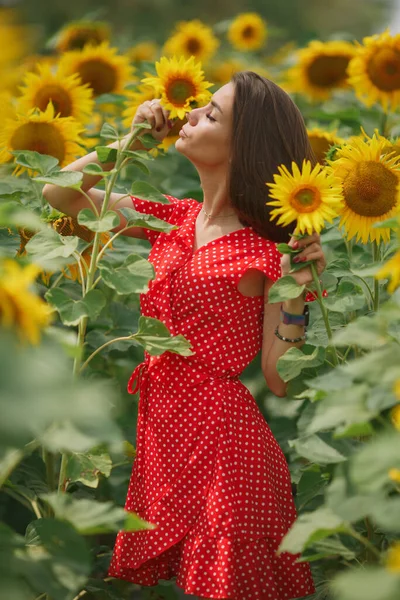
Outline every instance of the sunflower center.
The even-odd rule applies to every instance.
[[[36,151],[40,153],[52,156],[58,159],[61,165],[64,160],[66,150],[65,145],[65,141],[60,132],[51,123],[31,122],[22,125],[15,131],[11,139],[11,146],[13,150],[25,150]]]
[[[245,39],[252,39],[254,36],[255,31],[253,26],[251,25],[247,25],[242,31],[242,37]]]
[[[382,48],[372,56],[368,63],[367,72],[372,82],[378,89],[389,92],[400,89],[400,52],[391,48]]]
[[[89,43],[96,45],[100,44],[103,39],[99,32],[91,30],[81,30],[73,34],[68,42],[68,50],[82,50],[85,45]]]
[[[321,196],[319,190],[316,188],[305,186],[298,188],[296,192],[292,195],[289,201],[292,207],[299,213],[309,213],[314,211],[320,206],[321,202]]]
[[[346,56],[332,56],[322,55],[315,58],[308,68],[308,76],[311,83],[319,87],[333,87],[343,81],[346,77],[346,71],[350,57]]]
[[[192,54],[193,55],[197,55],[201,49],[201,44],[198,38],[192,37],[187,40],[186,46],[188,53]]]
[[[193,82],[187,79],[175,79],[168,83],[166,87],[166,95],[170,103],[177,106],[182,106],[186,104],[187,99],[191,97],[196,95],[196,90]]]
[[[326,158],[326,154],[330,147],[331,143],[325,138],[321,136],[310,135],[309,138],[310,143],[317,160],[321,164],[325,164]]]
[[[82,83],[88,83],[93,90],[94,95],[96,96],[107,93],[112,93],[115,89],[117,85],[117,74],[114,66],[98,58],[96,59],[88,60],[83,62],[78,66],[77,71],[82,79]]]
[[[71,117],[73,108],[70,96],[64,89],[57,85],[48,85],[40,89],[39,89],[34,98],[35,106],[44,112],[48,105],[49,101],[52,101],[56,114],[60,113],[61,117]]]
[[[381,163],[370,161],[365,161],[357,164],[354,169],[350,171],[343,183],[343,190],[345,201],[349,208],[358,215],[369,217],[379,217],[384,215],[388,212],[396,205],[398,192],[398,177]]]

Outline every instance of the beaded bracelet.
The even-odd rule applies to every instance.
[[[274,333],[279,339],[285,342],[292,343],[296,343],[301,341],[306,340],[306,333],[305,331],[304,335],[296,338],[290,339],[292,338],[287,338],[281,335],[278,330],[278,326],[277,326]]]

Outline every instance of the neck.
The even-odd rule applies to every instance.
[[[232,215],[232,221],[235,214],[235,212],[231,204],[227,187],[227,174],[225,169],[220,173],[213,168],[212,172],[202,173],[200,175],[201,186],[203,191],[203,207],[205,212],[218,220],[218,217],[225,218]]]

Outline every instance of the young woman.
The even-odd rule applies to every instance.
[[[162,320],[174,335],[181,334],[192,343],[193,354],[187,358],[169,352],[157,357],[148,356],[134,371],[127,387],[132,394],[140,389],[136,456],[125,507],[155,525],[155,529],[118,535],[110,570],[112,576],[145,585],[156,585],[160,579],[176,578],[176,585],[202,599],[255,600],[287,600],[309,595],[315,591],[308,563],[296,563],[297,556],[275,552],[296,517],[289,470],[284,455],[248,389],[239,381],[240,374],[261,349],[261,365],[266,382],[275,396],[284,397],[287,390],[276,369],[277,361],[291,346],[299,347],[305,342],[304,296],[279,304],[268,304],[268,291],[273,282],[290,271],[289,258],[278,253],[274,242],[290,240],[290,231],[270,222],[266,182],[271,182],[280,163],[290,168],[293,160],[300,166],[304,158],[314,160],[300,112],[282,88],[252,72],[241,72],[216,92],[208,105],[190,111],[175,147],[198,169],[204,202],[167,196],[169,205],[113,195],[114,209],[130,206],[180,226],[168,234],[132,227],[127,234],[151,240],[152,248],[149,256],[157,275],[141,298],[141,313]],[[169,132],[168,113],[157,100],[140,105],[133,123],[149,121],[153,136],[160,140]],[[73,216],[90,204],[79,192],[46,186],[44,195],[54,207]],[[299,240],[299,260],[315,260],[320,274],[326,263],[317,234]],[[104,192],[93,188],[99,179],[85,174],[83,188],[100,208]],[[95,152],[72,163],[67,170],[79,170],[97,158]],[[292,275],[301,284],[313,281],[307,267]],[[124,225],[123,215],[116,231]]]

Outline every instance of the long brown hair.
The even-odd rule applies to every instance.
[[[285,227],[279,226],[269,218],[272,207],[266,206],[266,202],[270,199],[266,182],[273,183],[273,175],[278,172],[278,165],[284,165],[291,171],[292,160],[301,168],[303,159],[309,159],[314,166],[316,162],[307,134],[303,118],[299,110],[286,92],[271,81],[251,71],[244,71],[234,74],[231,80],[235,87],[233,109],[232,148],[229,178],[229,186],[231,202],[242,224],[252,227],[259,235],[275,242],[287,242],[296,224]]]

